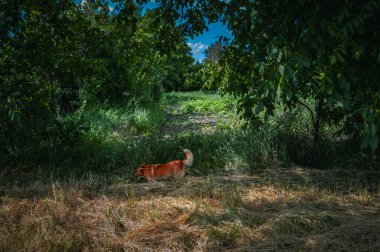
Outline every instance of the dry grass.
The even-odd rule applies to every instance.
[[[146,183],[106,186],[95,186],[87,181],[63,184],[41,185],[22,188],[0,188],[4,193],[0,200],[0,250],[9,251],[180,251],[277,251],[380,251],[380,210],[378,184],[376,192],[370,193],[363,187],[336,190],[318,182],[329,176],[326,172],[308,171],[299,168],[289,172],[279,171],[274,174],[265,174],[253,176],[243,175],[208,177],[187,177],[179,187],[174,182]],[[306,184],[300,181],[300,176],[308,179]],[[280,183],[286,178],[287,184]],[[30,189],[34,193],[25,193]]]

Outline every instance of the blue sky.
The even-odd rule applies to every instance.
[[[216,23],[213,23],[208,26],[209,29],[206,33],[206,31],[201,35],[192,39],[189,38],[187,44],[191,47],[193,56],[196,60],[201,61],[205,58],[204,55],[204,51],[212,44],[218,40],[218,36],[223,36],[231,38],[232,36],[230,32],[224,24],[220,22]]]

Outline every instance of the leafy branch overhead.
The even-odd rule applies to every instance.
[[[0,5],[0,138],[4,141],[2,147],[22,144],[25,139],[37,141],[41,137],[53,134],[61,129],[59,118],[80,109],[101,105],[123,105],[134,101],[155,102],[160,100],[164,90],[183,89],[188,73],[192,69],[194,60],[191,56],[189,47],[179,28],[172,21],[169,15],[166,19],[160,11],[149,11],[142,15],[140,8],[133,1],[118,5],[111,11],[108,1],[64,1],[2,1]]]
[[[346,136],[362,138],[362,147],[375,151],[379,146],[380,112],[380,19],[379,15],[380,5],[376,0],[361,1],[357,0],[347,1],[342,0],[326,1],[308,0],[296,1],[230,0],[201,1],[189,0],[159,0],[155,9],[142,11],[148,0],[76,1],[7,1],[0,2],[0,98],[1,135],[6,136],[14,134],[12,142],[19,138],[14,132],[24,129],[27,136],[31,126],[35,127],[36,132],[43,131],[39,124],[52,126],[60,115],[95,104],[119,104],[133,100],[159,101],[164,90],[182,90],[186,88],[198,88],[204,84],[209,88],[214,87],[216,82],[222,91],[238,96],[240,109],[246,118],[254,120],[263,114],[269,118],[277,107],[292,111],[299,106],[305,107],[310,114],[312,130],[316,146],[320,137],[321,124],[341,125]],[[186,40],[207,31],[208,23],[220,21],[227,25],[232,34],[232,40],[222,38],[207,51],[208,60],[202,65],[194,65]]]
[[[170,2],[174,6],[170,11],[180,12],[185,8],[185,16],[181,21],[187,35],[197,35],[207,21],[221,20],[227,24],[233,35],[233,39],[224,49],[219,63],[223,68],[222,91],[240,96],[240,106],[247,118],[255,118],[261,113],[271,116],[275,108],[280,102],[285,109],[293,109],[298,105],[306,107],[311,114],[314,138],[318,141],[321,123],[343,123],[346,134],[361,135],[363,148],[377,149],[379,142],[380,112],[380,35],[380,19],[379,15],[380,5],[377,1],[345,1],[341,0],[329,1],[280,1],[276,0],[266,1],[212,1],[212,5],[205,1],[177,0],[179,1],[158,1],[165,7]]]
[[[249,8],[241,8],[236,14],[242,22],[236,25],[230,24],[235,37],[225,54],[226,70],[229,80],[224,88],[228,92],[240,95],[243,107],[248,116],[259,113],[266,107],[265,113],[272,114],[278,99],[289,109],[293,109],[297,104],[308,105],[313,121],[315,137],[318,137],[319,120],[337,123],[344,119],[347,133],[360,133],[363,139],[363,148],[369,147],[374,151],[378,145],[378,137],[377,128],[380,122],[379,103],[380,99],[379,72],[380,53],[379,48],[380,38],[379,34],[380,20],[376,14],[380,8],[376,1],[350,1],[330,1],[326,2],[314,1],[254,1]],[[314,106],[309,105],[314,102]]]

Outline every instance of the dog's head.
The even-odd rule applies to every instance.
[[[144,176],[146,169],[145,167],[144,169],[142,164],[141,166],[137,168],[136,173],[133,175],[138,176]]]
[[[135,176],[146,177],[150,171],[156,167],[158,166],[156,165],[143,164],[141,165],[137,168],[135,175],[134,173]]]

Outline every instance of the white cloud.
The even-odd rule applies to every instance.
[[[192,49],[192,53],[195,54],[203,53],[209,46],[205,44],[201,43],[203,42],[199,42],[197,43],[187,43],[190,48]]]

